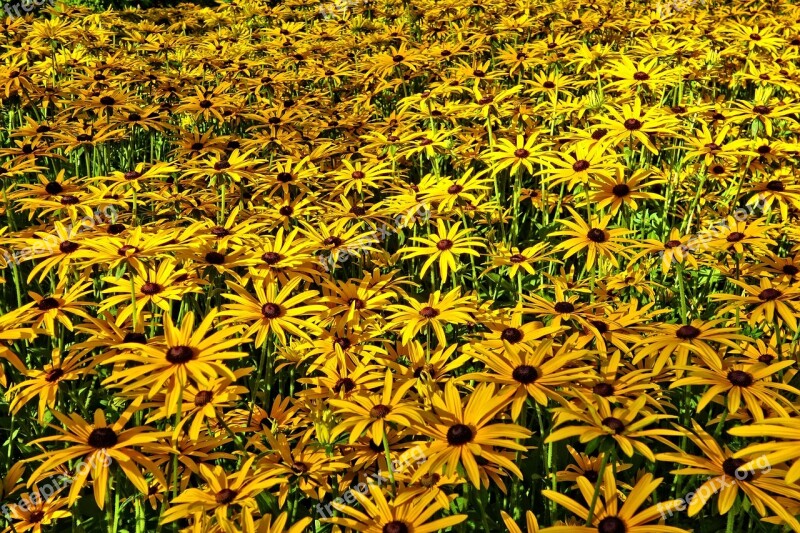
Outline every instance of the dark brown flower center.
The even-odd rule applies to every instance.
[[[209,230],[211,234],[217,237],[222,237],[227,236],[231,234],[230,231],[225,228],[221,226],[214,226]]]
[[[348,306],[352,305],[353,306],[355,310],[360,310],[365,308],[367,303],[363,300],[358,298],[351,298],[349,299],[348,300]]]
[[[37,523],[41,522],[44,518],[45,517],[45,513],[43,511],[39,510],[35,510],[31,512],[30,513],[28,517],[28,522],[31,523]]]
[[[284,205],[286,206],[282,206],[279,210],[279,214],[286,217],[291,216],[294,212],[294,211],[293,207],[289,205]]]
[[[323,245],[337,247],[343,244],[343,240],[340,238],[336,236],[330,236],[323,240],[322,243]]]
[[[38,309],[45,311],[55,309],[60,307],[60,303],[54,298],[50,297],[46,297],[39,301],[37,305]]]
[[[447,239],[443,239],[439,241],[438,241],[436,245],[437,249],[441,251],[449,250],[449,249],[453,247],[454,243],[452,240]]]
[[[701,331],[697,328],[691,325],[682,325],[676,332],[676,336],[681,339],[686,340],[694,339],[700,335]]]
[[[343,390],[347,393],[351,392],[356,386],[356,384],[351,378],[342,378],[337,381],[333,387],[333,391],[338,394]]]
[[[625,424],[620,419],[613,417],[607,417],[602,420],[602,424],[612,430],[615,434],[619,434],[623,432],[625,428]]]
[[[427,306],[422,308],[419,312],[421,316],[427,319],[430,319],[435,317],[439,315],[439,311],[431,306]]]
[[[630,187],[626,184],[623,183],[615,185],[612,189],[612,193],[616,196],[621,198],[627,196],[630,192]]]
[[[758,298],[762,301],[770,301],[774,300],[778,298],[782,295],[782,292],[776,289],[772,288],[767,288],[760,292]]]
[[[624,124],[623,124],[626,129],[630,131],[640,130],[642,126],[642,122],[634,118],[630,118],[630,119],[625,120]]]
[[[422,477],[419,482],[421,486],[428,488],[435,486],[441,479],[441,475],[434,473],[432,474],[427,474]]]
[[[237,492],[229,488],[225,488],[216,493],[215,498],[216,502],[221,505],[226,505],[231,503],[237,496]]]
[[[173,365],[184,364],[194,359],[195,355],[194,351],[191,347],[185,346],[175,346],[168,349],[166,353],[166,360]]]
[[[555,83],[552,81],[548,80],[543,83],[543,87],[547,89],[552,89],[556,87]]]
[[[593,393],[598,395],[602,397],[606,397],[610,396],[614,394],[614,386],[609,383],[602,382],[594,385],[593,389]]]
[[[564,301],[562,302],[556,302],[554,305],[554,309],[557,313],[561,314],[565,314],[572,313],[575,309],[574,305],[570,302]]]
[[[361,171],[356,171],[352,172],[351,177],[355,180],[361,180],[365,178],[365,173]]]
[[[598,533],[626,533],[627,528],[623,520],[615,516],[609,516],[600,520],[597,527]]]
[[[403,522],[398,520],[394,520],[384,525],[382,529],[382,533],[409,533],[408,526]]]
[[[109,427],[94,428],[90,434],[87,441],[88,445],[98,449],[111,448],[117,444],[118,440],[117,434]]]
[[[601,229],[597,228],[591,228],[587,234],[587,238],[591,241],[597,243],[602,243],[606,241],[606,236],[605,232]]]
[[[446,436],[448,443],[452,446],[460,446],[468,443],[472,441],[474,437],[474,434],[472,430],[469,426],[460,423],[452,426],[448,429]]]
[[[221,265],[225,263],[225,255],[215,251],[210,251],[205,256],[205,261],[210,264],[215,265]]]
[[[590,165],[589,161],[583,160],[577,160],[572,166],[573,170],[576,172],[580,172],[585,170],[589,168],[591,166]]]
[[[785,185],[779,180],[772,180],[767,183],[766,188],[768,190],[775,192],[783,192],[785,189]]]
[[[723,472],[728,476],[736,479],[740,481],[749,481],[754,477],[755,473],[753,470],[739,470],[746,462],[744,459],[729,458],[723,461],[722,466]]]
[[[503,340],[507,341],[512,344],[518,343],[523,340],[524,336],[523,332],[519,328],[509,327],[503,330],[500,337]]]
[[[797,266],[788,264],[783,266],[782,271],[785,274],[792,276],[797,275],[800,270]]]
[[[746,237],[744,233],[736,231],[737,232],[732,232],[725,238],[729,242],[738,242],[742,240]]]
[[[112,97],[108,96],[104,96],[100,99],[100,103],[105,106],[113,106],[116,102],[116,100]]]
[[[733,370],[727,373],[727,377],[730,383],[736,386],[745,388],[750,386],[753,382],[753,378],[751,374],[740,370]]]
[[[523,384],[529,384],[535,382],[538,377],[538,372],[536,368],[532,366],[528,365],[520,365],[515,368],[512,372],[512,378],[516,381]]]
[[[55,195],[59,194],[64,191],[62,185],[57,182],[49,182],[45,187],[46,192],[51,195]]]
[[[282,313],[282,309],[278,304],[272,303],[267,303],[262,306],[261,311],[263,316],[268,319],[274,319],[280,317]]]
[[[140,178],[142,175],[141,173],[135,170],[131,170],[124,173],[124,178],[127,180],[132,180]]]
[[[141,292],[146,295],[154,295],[162,292],[163,288],[158,284],[151,282],[147,282],[142,285]]]
[[[130,343],[147,344],[147,337],[143,333],[137,332],[127,332],[123,339],[123,343]]]
[[[391,411],[391,407],[383,404],[378,404],[371,408],[370,412],[370,416],[377,419],[382,419],[389,415]]]
[[[213,392],[208,390],[202,390],[197,392],[195,396],[194,402],[195,406],[200,407],[204,406],[213,400]]]
[[[672,249],[681,246],[681,241],[679,240],[669,240],[664,244],[665,249]]]
[[[509,259],[511,262],[516,264],[524,262],[527,259],[521,254],[513,254]]]
[[[45,381],[52,383],[58,380],[64,375],[64,371],[60,368],[53,368],[47,372],[45,376]]]
[[[530,154],[530,152],[523,148],[522,148],[515,150],[514,155],[514,156],[519,159],[523,159],[527,158]]]
[[[70,195],[66,195],[61,198],[60,203],[63,205],[74,205],[79,203],[80,201],[77,197]]]
[[[68,240],[62,242],[59,246],[59,250],[64,254],[70,254],[76,251],[80,248],[80,244]]]
[[[608,132],[608,130],[603,128],[598,128],[592,132],[591,137],[593,140],[597,141],[603,138]]]
[[[306,473],[309,469],[308,465],[303,462],[297,461],[292,464],[290,468],[297,475],[301,475]]]
[[[275,252],[266,252],[261,257],[263,261],[269,265],[273,265],[277,263],[281,260],[281,255]]]
[[[349,349],[352,345],[351,341],[348,338],[335,336],[333,339],[333,344],[339,346],[343,350]]]
[[[213,103],[210,100],[204,99],[199,102],[199,106],[203,109],[208,109],[208,108],[212,107]]]
[[[770,114],[771,110],[768,106],[762,105],[757,105],[753,107],[753,112],[760,115],[765,115]]]
[[[454,195],[458,194],[463,191],[463,186],[462,186],[458,184],[455,184],[448,187],[447,192]]]
[[[765,364],[769,364],[773,361],[775,357],[771,354],[765,353],[766,354],[762,354],[758,357],[758,361]]]

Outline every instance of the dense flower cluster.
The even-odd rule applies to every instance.
[[[2,22],[0,45],[0,209],[0,344],[2,516],[4,531],[106,531],[423,533],[441,531],[652,533],[800,530],[799,254],[800,6],[764,0],[686,2],[668,5],[645,1],[355,0],[348,2],[234,0],[217,6],[101,12],[60,5]]]

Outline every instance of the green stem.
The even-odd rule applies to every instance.
[[[679,290],[681,314],[681,324],[688,324],[689,321],[687,305],[685,289],[684,270],[683,262],[679,262],[677,265]]]
[[[598,478],[595,484],[593,495],[589,509],[589,513],[586,522],[586,527],[590,526],[594,517],[594,510],[598,499],[604,476],[604,472],[608,461],[609,453],[608,451],[603,451],[601,462],[598,472]]]
[[[391,485],[391,489],[392,497],[394,498],[396,494],[396,486],[392,464],[389,442],[387,434],[384,425],[384,432],[383,439],[384,451],[387,464],[387,469],[389,474],[389,478]]]

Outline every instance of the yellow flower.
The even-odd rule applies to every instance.
[[[429,256],[423,264],[419,276],[424,276],[430,266],[438,260],[440,279],[440,284],[443,285],[447,279],[448,272],[455,272],[460,267],[457,263],[459,255],[464,254],[479,257],[481,253],[474,249],[486,246],[479,237],[470,237],[471,229],[459,230],[461,223],[457,221],[448,228],[441,218],[437,222],[437,233],[431,234],[427,237],[411,237],[412,241],[423,244],[425,246],[409,246],[401,248],[400,252],[404,260],[420,256]]]
[[[164,435],[158,432],[148,431],[149,427],[124,428],[134,413],[140,409],[141,398],[133,401],[113,424],[108,425],[103,409],[97,409],[94,414],[93,424],[89,424],[76,414],[65,415],[55,411],[51,411],[66,429],[53,427],[62,434],[36,439],[33,444],[54,441],[71,443],[71,446],[65,449],[48,451],[37,457],[43,463],[31,474],[28,484],[30,486],[43,477],[43,473],[72,459],[81,458],[82,462],[76,478],[72,481],[67,504],[72,505],[78,498],[90,474],[96,503],[102,509],[106,502],[106,493],[109,483],[109,470],[116,460],[117,465],[136,488],[144,494],[148,494],[148,483],[139,469],[140,465],[166,487],[166,480],[157,466],[141,452],[135,450],[132,446],[141,446],[144,452],[158,449],[157,440]]]

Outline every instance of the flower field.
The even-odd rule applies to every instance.
[[[59,4],[3,20],[0,35],[0,478],[0,532],[222,533],[345,532],[747,533],[800,531],[800,225],[800,63],[800,6],[767,0],[654,2],[643,0],[411,0],[234,1],[213,6],[97,11]]]

